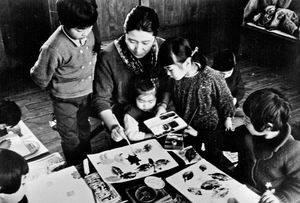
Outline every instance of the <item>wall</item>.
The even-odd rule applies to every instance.
[[[239,28],[244,1],[228,0],[96,0],[98,5],[99,17],[97,23],[99,27],[101,40],[104,41],[113,39],[121,35],[123,31],[123,23],[126,15],[133,7],[141,2],[155,9],[159,15],[161,26],[159,35],[165,37],[178,35],[189,38],[193,45],[199,45],[205,53],[210,53],[216,51],[217,49],[227,47],[235,49],[238,47],[239,39]],[[59,25],[55,5],[55,0],[0,0],[0,25],[2,36],[0,43],[0,52],[1,56],[0,65],[0,71],[22,66],[19,70],[27,73],[30,67],[37,58],[39,48],[55,28]]]
[[[29,66],[33,64],[37,57],[39,48],[43,42],[48,37],[51,32],[49,19],[48,4],[43,0],[0,0],[0,30],[1,34],[0,51],[1,56],[0,65],[0,73],[6,72],[9,71],[24,72],[24,75],[28,74]]]

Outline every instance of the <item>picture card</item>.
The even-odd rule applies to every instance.
[[[119,183],[128,181],[144,177],[164,171],[171,169],[179,165],[172,157],[159,143],[156,139],[151,139],[133,144],[130,146],[125,146],[95,154],[91,154],[87,156],[105,182],[112,183]]]
[[[182,134],[170,133],[168,133],[165,140],[164,147],[165,149],[170,150],[179,150],[183,148],[184,147],[183,136]]]
[[[187,165],[195,163],[202,159],[202,158],[199,154],[192,146],[187,146],[189,147],[186,147],[180,150],[173,150],[174,153],[184,161]]]
[[[159,136],[163,135],[168,133],[177,131],[187,127],[187,123],[173,111],[171,111],[159,115],[159,116],[154,117],[144,121],[144,123],[150,130],[154,135]]]
[[[260,196],[255,193],[244,185],[240,183],[204,159],[202,159],[194,164],[182,170],[167,178],[166,177],[166,181],[181,193],[188,199],[192,202],[197,203],[201,202],[206,203],[219,203],[236,202],[251,203],[255,203],[259,202]]]

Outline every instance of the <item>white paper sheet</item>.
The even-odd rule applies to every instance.
[[[80,176],[80,175],[74,166],[72,166],[39,178],[32,181],[27,182],[27,194],[28,202],[33,203],[93,203],[95,202],[92,191],[85,182]]]
[[[48,150],[40,141],[32,132],[26,125],[22,120],[21,120],[18,125],[19,125],[21,132],[22,135],[21,140],[27,145],[37,147],[37,150],[33,151],[29,155],[25,156],[25,159],[28,160],[38,156],[46,153],[49,152]],[[33,150],[32,147],[31,150]]]
[[[88,157],[94,166],[101,177],[107,182],[111,183],[124,182],[148,176],[157,173],[171,169],[178,166],[177,162],[173,159],[169,153],[165,150],[163,148],[156,139],[152,139],[134,144],[132,144],[133,149],[136,154],[138,159],[140,160],[139,165],[135,164],[131,164],[128,160],[129,155],[132,155],[132,152],[129,146],[126,146],[95,154],[88,155]],[[119,170],[119,173],[117,174],[113,172],[113,168]],[[155,167],[148,162],[151,158],[155,166]]]
[[[237,202],[246,203],[258,203],[260,197],[255,193],[244,185],[235,180],[202,158],[200,161],[191,166],[186,168],[179,172],[165,179],[169,183],[180,192],[188,199],[192,202],[197,203],[227,203],[229,198],[235,198]],[[206,186],[202,183],[204,183],[211,180],[218,185],[213,188],[212,184]],[[211,173],[221,178],[219,179],[211,175]]]
[[[16,152],[22,156],[24,157],[25,156],[29,154],[30,154],[30,152],[23,142],[19,136],[15,134],[10,133],[0,138],[0,142],[5,141],[5,140],[10,142],[10,145],[8,149]]]

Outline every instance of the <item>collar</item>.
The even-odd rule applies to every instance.
[[[125,35],[123,35],[118,39],[114,40],[114,45],[118,53],[122,60],[126,65],[126,66],[129,70],[133,72],[137,75],[144,73],[144,68],[150,68],[148,67],[143,67],[143,65],[140,60],[142,59],[137,59],[129,50],[126,44],[125,39]],[[156,39],[155,37],[151,50],[147,54],[145,57],[149,54],[150,54],[150,63],[152,68],[156,66],[158,54],[158,49],[159,51],[158,44]]]
[[[273,155],[273,153],[277,152],[287,141],[291,136],[291,128],[289,124],[287,124],[280,133],[279,135],[272,139],[266,140],[265,138],[261,137],[252,137],[251,142],[252,140],[253,151],[255,155],[256,158],[261,159],[265,159],[263,160],[270,159]]]
[[[79,47],[84,45],[87,39],[87,38],[82,39],[84,43],[82,44],[79,42],[82,40],[77,39],[73,39],[73,38],[69,36],[64,27],[65,26],[61,26],[61,29],[65,35],[70,41],[74,43],[76,47]]]

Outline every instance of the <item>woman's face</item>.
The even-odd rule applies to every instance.
[[[152,46],[155,39],[153,32],[148,32],[140,30],[133,30],[126,33],[125,37],[125,41],[130,52],[137,58],[142,58],[150,51]]]

